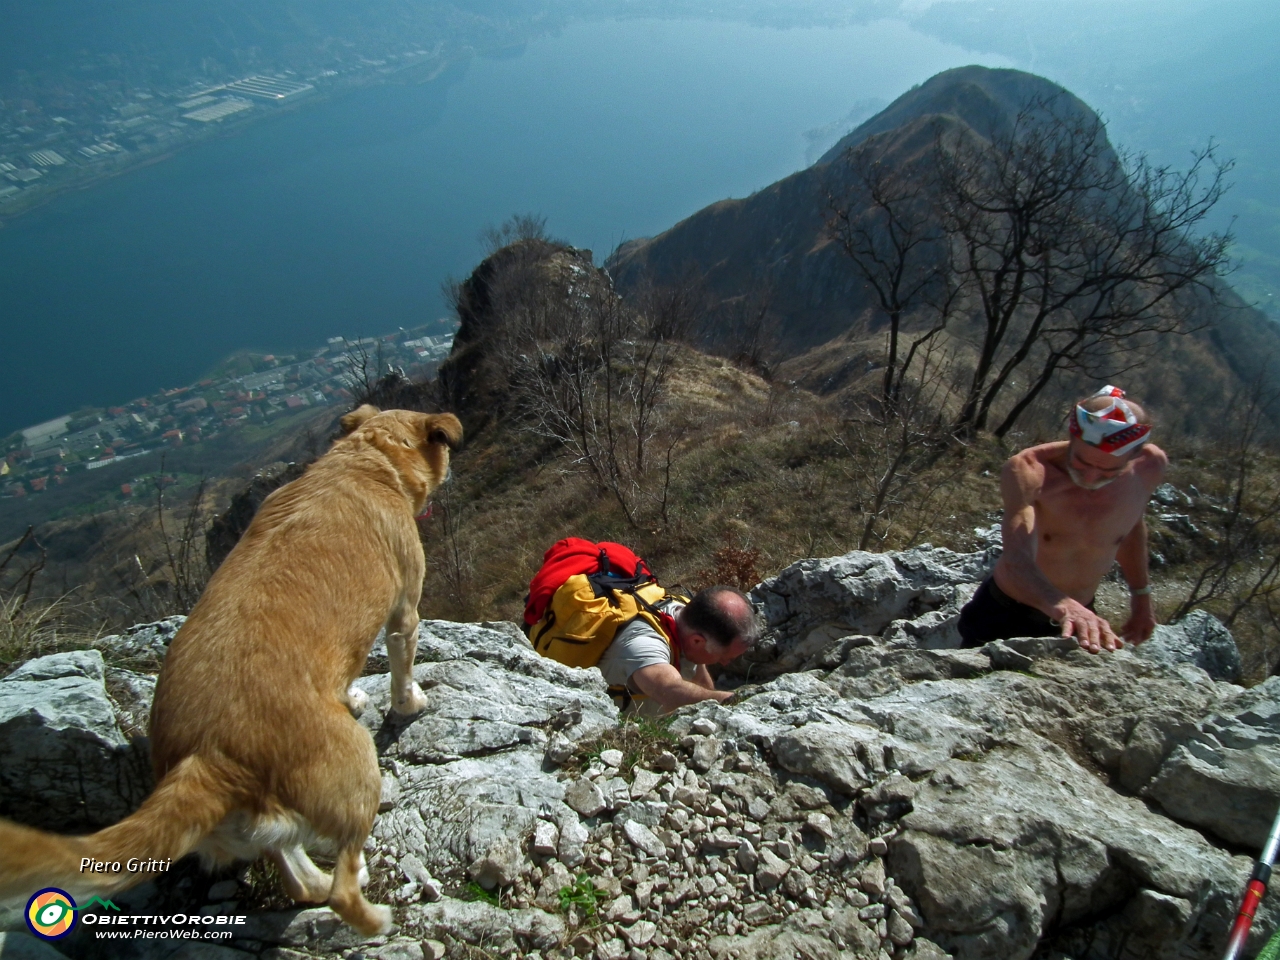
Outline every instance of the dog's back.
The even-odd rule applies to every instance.
[[[152,717],[152,752],[157,775],[201,747],[216,745],[221,753],[255,767],[277,753],[283,723],[292,746],[307,735],[305,715],[344,691],[361,672],[374,638],[398,598],[421,583],[423,560],[416,527],[400,493],[388,486],[389,471],[366,456],[350,456],[339,446],[303,476],[268,496],[244,535],[219,568],[171,645],[156,691]]]
[[[366,934],[387,929],[390,911],[368,904],[359,888],[363,843],[376,812],[380,782],[372,739],[351,716],[350,684],[360,673],[377,630],[385,625],[392,668],[393,708],[409,713],[423,700],[411,674],[424,561],[413,518],[448,469],[448,450],[462,435],[456,417],[365,408],[344,417],[345,436],[302,477],[272,494],[213,578],[172,643],[158,682],[152,715],[152,755],[158,788],[133,816],[88,838],[63,838],[0,821],[0,897],[13,896],[35,884],[54,882],[81,892],[105,892],[138,880],[77,875],[71,866],[80,858],[174,860],[195,849],[214,861],[271,854],[295,900],[326,900],[343,918]],[[338,859],[332,879],[310,863],[303,844],[322,837],[337,846]]]

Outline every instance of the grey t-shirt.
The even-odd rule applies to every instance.
[[[630,682],[632,676],[638,669],[657,664],[670,664],[672,660],[670,646],[665,638],[646,621],[639,619],[625,625],[620,629],[597,665],[609,686],[625,686],[633,692],[639,692]],[[667,600],[657,604],[658,609],[674,617],[683,609],[684,604],[674,600]],[[687,673],[691,676],[696,664],[682,662],[682,674]]]

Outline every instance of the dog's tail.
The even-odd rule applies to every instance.
[[[121,822],[88,836],[63,836],[0,820],[0,901],[26,897],[43,887],[54,886],[74,895],[108,894],[150,878],[193,849],[229,813],[233,800],[225,778],[198,756],[189,756],[168,772],[140,808]],[[109,865],[94,871],[95,862]]]

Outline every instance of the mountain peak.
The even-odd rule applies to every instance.
[[[926,116],[953,116],[983,135],[1004,129],[1026,104],[1037,101],[1053,101],[1058,110],[1093,112],[1087,105],[1064,88],[1044,78],[1020,70],[969,65],[948,70],[938,74],[899,97],[885,109],[860,125],[840,140],[817,161],[818,166],[830,163],[851,147],[872,136],[900,128]]]

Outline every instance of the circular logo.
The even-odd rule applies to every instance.
[[[35,893],[26,904],[26,920],[29,928],[38,937],[49,940],[58,939],[67,935],[74,927],[77,921],[76,904],[69,894],[59,888],[46,888]]]

